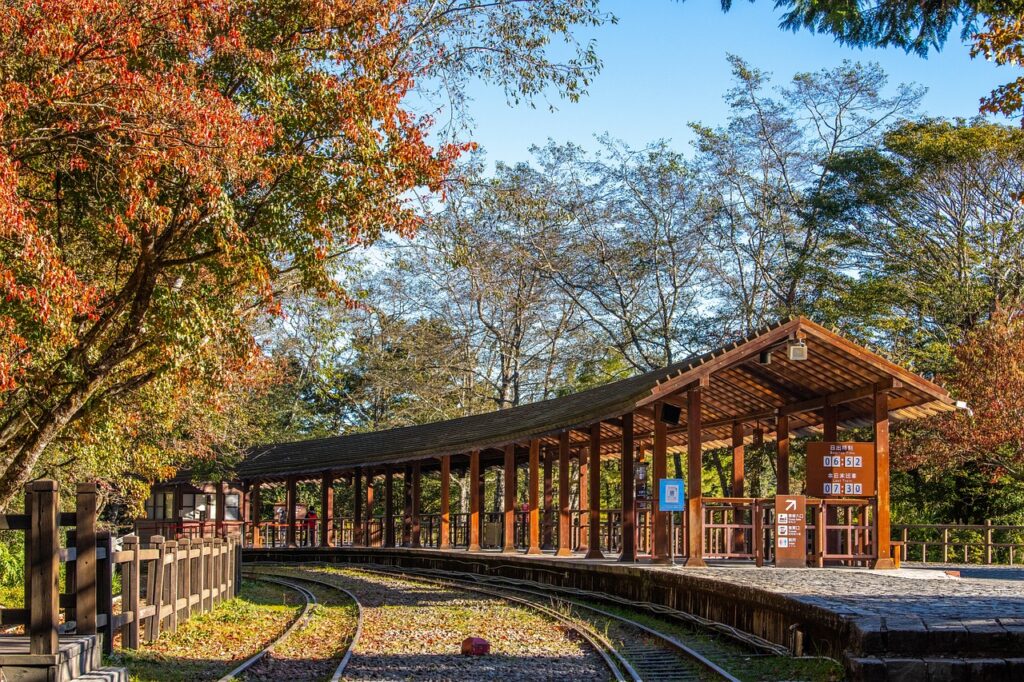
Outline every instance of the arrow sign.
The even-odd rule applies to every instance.
[[[786,502],[786,511],[795,511],[797,508],[797,501],[794,499],[788,499]]]

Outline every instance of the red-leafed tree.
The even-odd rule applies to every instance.
[[[949,388],[954,395],[967,403],[969,409],[934,418],[929,424],[912,426],[894,443],[897,457],[903,467],[954,470],[970,465],[988,473],[995,479],[1007,477],[1024,482],[1024,308],[996,309],[990,319],[967,334],[954,350],[954,365]]]
[[[290,289],[337,296],[336,257],[350,248],[371,243],[384,232],[411,234],[420,220],[409,200],[416,190],[438,191],[460,147],[428,145],[431,119],[415,115],[406,100],[417,80],[456,75],[465,80],[469,68],[529,97],[549,81],[570,97],[582,92],[595,61],[589,47],[561,68],[542,57],[552,33],[567,33],[574,24],[601,22],[594,0],[546,0],[527,4],[505,1],[482,5],[408,0],[12,0],[0,11],[0,508],[5,507],[32,473],[42,453],[59,438],[92,438],[83,425],[104,409],[131,404],[142,391],[164,388],[153,400],[191,402],[181,392],[228,385],[250,375],[260,356],[251,331],[252,317],[275,309],[281,293]]]

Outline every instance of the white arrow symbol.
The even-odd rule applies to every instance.
[[[797,503],[795,499],[790,499],[786,501],[786,510],[789,511],[797,509]]]

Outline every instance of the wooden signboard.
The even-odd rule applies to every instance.
[[[802,568],[806,566],[807,556],[806,529],[806,497],[797,495],[777,495],[775,499],[775,565],[779,568]]]
[[[875,452],[874,444],[870,442],[809,442],[807,446],[807,494],[817,497],[857,497],[874,496],[876,491]]]

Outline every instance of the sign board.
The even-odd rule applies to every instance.
[[[795,495],[777,495],[775,499],[775,565],[779,568],[802,568],[806,566],[807,554],[806,531],[806,497]]]
[[[872,496],[876,494],[875,455],[874,444],[869,442],[809,442],[807,446],[807,493],[813,496],[830,497],[857,497]]]
[[[665,512],[680,512],[685,511],[685,491],[683,479],[659,479],[659,492],[658,511]]]

